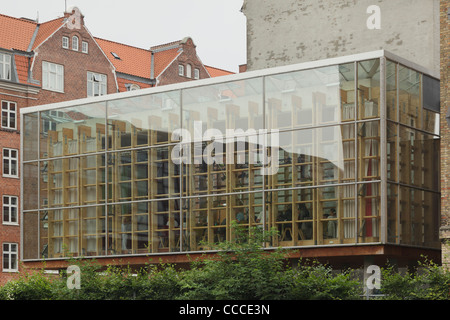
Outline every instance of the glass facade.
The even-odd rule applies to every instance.
[[[422,106],[422,74],[383,57],[312,68],[240,75],[207,82],[200,81],[179,87],[170,85],[166,90],[136,91],[132,94],[94,100],[63,107],[53,106],[31,111],[24,110],[22,117],[23,215],[24,259],[56,258],[69,256],[99,256],[203,251],[211,247],[207,244],[233,239],[232,220],[246,227],[256,226],[264,230],[275,228],[279,233],[266,245],[290,247],[379,243],[405,244],[433,248],[438,247],[439,193],[439,115]]]

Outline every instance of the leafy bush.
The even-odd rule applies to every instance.
[[[400,272],[392,265],[382,269],[382,280],[381,293],[385,295],[383,299],[396,300],[447,300],[449,297],[450,279],[450,275],[449,271],[437,265],[431,261],[426,260],[425,262],[419,262],[418,268],[412,271]]]
[[[69,260],[69,264],[78,266],[81,271],[81,288],[71,290],[67,288],[68,275],[64,271],[58,276],[45,275],[43,271],[24,274],[0,288],[0,300],[129,300],[184,300],[279,300],[294,299],[309,300],[362,299],[363,285],[351,269],[345,272],[333,272],[332,268],[313,261],[299,261],[298,266],[292,267],[288,264],[287,251],[280,249],[266,251],[262,249],[262,244],[269,241],[277,232],[273,230],[264,233],[258,228],[243,228],[236,224],[233,227],[235,241],[227,241],[216,245],[204,244],[218,250],[216,255],[206,255],[200,259],[191,262],[191,268],[178,271],[174,265],[166,264],[149,264],[139,270],[114,266],[103,267],[94,260]],[[448,271],[429,261],[425,261],[414,272],[400,273],[393,267],[382,268],[381,299],[427,299],[431,300],[448,299],[450,276]]]

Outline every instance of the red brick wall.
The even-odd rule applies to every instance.
[[[107,75],[108,83],[107,90],[108,94],[117,92],[117,85],[112,65],[99,48],[84,27],[72,30],[63,27],[36,49],[32,73],[34,79],[42,82],[42,61],[64,65],[64,92],[62,93],[41,89],[38,94],[30,94],[31,99],[20,98],[16,96],[28,96],[28,94],[13,90],[3,90],[0,83],[0,100],[16,102],[19,109],[27,107],[84,98],[87,98],[87,71],[90,71]],[[0,286],[19,274],[2,272],[3,254],[2,243],[20,243],[20,219],[19,226],[4,225],[2,214],[0,220]],[[20,150],[20,115],[17,114],[17,131],[5,130],[0,129],[0,150],[5,147]],[[2,212],[2,205],[3,195],[20,196],[20,180],[15,178],[4,178],[0,173],[0,212]],[[79,39],[79,51],[70,50],[72,35],[77,35]],[[69,36],[69,49],[62,48],[62,36]],[[88,42],[89,50],[87,54],[81,52],[82,41]],[[0,168],[3,168],[2,159],[2,153],[0,153]],[[19,177],[23,173],[19,172]]]
[[[15,243],[19,244],[20,240],[20,214],[19,217],[19,225],[8,225],[3,223],[3,195],[16,196],[19,198],[20,194],[20,182],[19,178],[10,178],[3,177],[3,148],[8,148],[20,150],[20,109],[26,107],[29,102],[27,98],[29,94],[20,91],[21,86],[17,91],[3,89],[0,83],[0,103],[3,101],[15,102],[17,105],[16,124],[17,128],[16,130],[6,129],[0,128],[0,255],[0,285],[1,285],[18,274],[3,272],[3,243]],[[19,206],[18,210],[20,210],[20,201]],[[19,177],[21,173],[19,169]]]
[[[440,5],[441,47],[441,134],[441,193],[441,215],[442,219],[441,224],[441,238],[443,242],[442,252],[443,256],[442,258],[443,264],[449,265],[450,261],[450,247],[447,243],[450,239],[450,129],[446,117],[447,111],[450,107],[449,87],[450,75],[450,21],[447,15],[450,8],[450,0],[441,0]]]
[[[192,39],[188,38],[186,43],[181,44],[183,51],[181,55],[170,65],[160,77],[159,81],[158,86],[189,81],[194,80],[194,72],[195,68],[198,68],[200,72],[200,79],[210,78],[208,74],[204,68],[202,63],[199,59],[197,55],[194,43],[193,44]],[[187,64],[190,64],[192,68],[192,77],[180,76],[178,73],[178,68],[179,64],[183,64],[186,72]]]
[[[117,92],[117,85],[112,65],[97,45],[85,28],[71,30],[66,27],[62,27],[45,42],[37,48],[32,71],[34,79],[42,81],[42,62],[46,61],[64,66],[64,93],[47,90],[41,90],[36,104],[40,105],[84,98],[87,98],[87,72],[90,71],[107,75],[107,80],[108,84],[107,89],[108,94]],[[75,51],[71,49],[72,39],[73,35],[77,35],[79,39],[79,50]],[[69,49],[62,48],[62,37],[66,35],[69,39]],[[87,54],[81,52],[82,45],[82,41],[88,42],[89,49]]]

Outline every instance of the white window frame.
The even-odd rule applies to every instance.
[[[16,102],[6,101],[1,101],[1,128],[16,130],[17,128],[17,104]],[[4,125],[4,121],[6,117],[6,125]],[[11,121],[12,117],[15,120]],[[12,111],[12,106],[14,107],[13,109]]]
[[[72,39],[72,50],[77,51],[79,51],[79,40],[78,36],[73,36]]]
[[[187,64],[186,67],[186,77],[188,78],[192,78],[192,66],[189,64]]]
[[[69,37],[65,36],[63,36],[62,39],[62,48],[67,49],[69,49]]]
[[[3,148],[2,151],[2,159],[3,157],[2,167],[3,177],[14,178],[18,178],[19,176],[19,162],[18,155],[19,151],[16,149],[7,148]],[[7,172],[5,172],[6,168],[5,163],[7,162],[8,166]],[[16,155],[17,156],[13,158],[12,153],[14,151]],[[9,154],[5,155],[5,151],[9,152],[7,153]],[[12,170],[13,167],[15,167],[15,171]]]
[[[194,79],[199,79],[200,77],[200,70],[197,68],[195,68],[194,71]]]
[[[16,196],[3,195],[2,208],[2,214],[3,224],[12,225],[18,225],[18,197]],[[7,214],[8,218],[5,218]],[[13,218],[14,215],[14,220]]]
[[[2,243],[2,271],[5,272],[18,272],[18,243],[8,243],[4,242],[6,243]],[[13,247],[14,245],[15,249],[14,251]]]
[[[0,53],[0,79],[7,80],[11,80],[11,55],[7,54]]]
[[[59,92],[64,92],[64,65],[55,64],[50,62],[42,61],[42,88],[48,90]]]
[[[87,54],[89,50],[88,48],[89,48],[88,42],[86,41],[82,41],[82,52]]]
[[[179,64],[181,65],[178,66],[178,72],[179,76],[184,76],[184,65]]]
[[[106,75],[88,71],[87,74],[87,96],[89,97],[106,95],[107,93],[107,77]]]

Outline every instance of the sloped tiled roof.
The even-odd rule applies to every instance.
[[[171,45],[167,50],[163,50],[165,45],[154,47],[149,50],[135,47],[99,38],[94,38],[115,67],[117,72],[131,75],[148,79],[151,79],[151,72],[152,50],[155,48],[159,49],[154,52],[154,78],[158,77],[175,59],[179,54],[179,47],[172,47],[178,43],[178,42],[171,43]],[[115,57],[112,53],[113,53],[117,56]]]
[[[217,68],[205,65],[206,70],[207,70],[211,77],[215,77],[229,75],[235,74],[232,72]]]
[[[176,58],[180,53],[179,48],[174,48],[166,50],[155,52],[154,55],[154,59],[155,61],[154,66],[155,74],[155,78],[159,76]]]
[[[23,84],[31,84],[28,80],[28,71],[32,62],[32,58],[22,55],[17,55],[16,53],[15,58],[16,68],[19,82]]]
[[[147,50],[99,38],[94,38],[100,47],[114,66],[117,72],[123,73],[149,79],[151,72],[151,52]],[[115,58],[112,53],[116,54],[118,58]]]
[[[176,59],[182,53],[182,44],[189,38],[160,45],[154,46],[149,49],[144,49],[112,41],[99,38],[94,38],[99,46],[113,65],[118,73],[130,75],[140,78],[147,79],[156,78],[162,74]],[[0,14],[0,48],[19,51],[14,54],[19,83],[29,84],[28,74],[31,62],[33,58],[32,52],[62,26],[66,20],[65,16],[42,23],[38,23],[31,20],[16,18]],[[224,70],[208,66],[205,66],[211,77],[233,74]],[[119,91],[124,91],[126,85],[134,82],[129,80],[118,79]],[[150,86],[143,81],[143,83],[137,83],[142,88]],[[153,61],[153,75],[152,72],[152,59]]]
[[[0,14],[0,48],[21,50],[22,51],[27,51],[38,23],[28,20],[15,18],[7,16]]]
[[[64,16],[63,18],[59,18],[40,24],[39,23],[39,27],[32,49],[33,50],[43,42],[49,37],[57,30],[61,27],[65,20]]]

